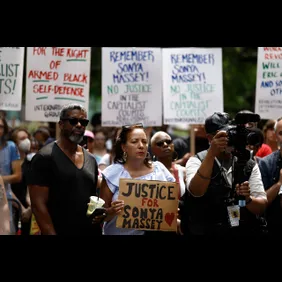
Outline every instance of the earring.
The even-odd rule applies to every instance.
[[[128,155],[127,154],[126,152],[123,152],[123,154],[122,158],[125,163],[127,160]]]
[[[154,155],[152,159],[154,162],[157,161],[157,157]]]
[[[151,160],[151,156],[149,152],[147,151],[146,159]]]
[[[177,161],[178,159],[178,154],[175,150],[173,154],[174,155],[176,156],[174,157],[173,161]]]

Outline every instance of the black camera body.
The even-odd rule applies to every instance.
[[[259,143],[260,142],[260,138],[259,134],[256,133],[255,129],[250,129],[246,128],[246,124],[251,122],[255,123],[260,121],[260,117],[258,114],[246,113],[238,113],[235,117],[234,122],[235,124],[231,124],[224,128],[226,131],[228,135],[229,143],[228,141],[228,146],[234,147],[234,154],[245,151],[247,145],[255,145]]]

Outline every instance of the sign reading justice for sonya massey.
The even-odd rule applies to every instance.
[[[158,181],[148,180],[120,179],[119,194],[119,200],[124,200],[124,209],[118,217],[116,225],[119,228],[131,228],[143,230],[148,230],[177,231],[177,221],[178,199],[179,188],[177,183],[171,182]]]

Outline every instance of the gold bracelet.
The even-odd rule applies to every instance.
[[[211,180],[211,178],[203,176],[199,171],[199,170],[198,168],[197,173],[202,179],[207,180]]]

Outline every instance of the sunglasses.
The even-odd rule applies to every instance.
[[[74,126],[78,124],[78,122],[84,127],[86,127],[88,125],[89,121],[88,119],[84,119],[72,118],[63,118],[60,120],[68,120],[71,125]]]
[[[122,129],[129,129],[135,127],[139,127],[143,128],[143,124],[141,123],[136,123],[138,124],[126,125],[122,126]]]
[[[165,142],[168,146],[169,145],[173,142],[172,141],[171,139],[166,139],[168,140],[164,140],[156,142],[156,144],[158,147],[162,147],[164,144]]]

